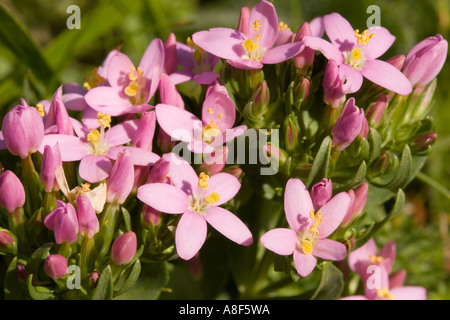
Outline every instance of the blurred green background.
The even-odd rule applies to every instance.
[[[212,0],[95,0],[0,0],[0,121],[9,109],[19,103],[22,96],[31,106],[42,99],[50,99],[59,85],[69,82],[83,83],[85,77],[91,74],[94,67],[99,66],[110,50],[119,48],[137,63],[147,46],[155,36],[165,40],[172,31],[182,43],[196,31],[216,27],[236,27],[241,6],[251,7],[259,1],[254,0],[236,1]],[[405,190],[408,201],[402,212],[376,237],[380,247],[389,240],[395,240],[397,247],[396,270],[407,269],[407,284],[424,286],[428,289],[429,299],[450,299],[450,202],[449,198],[450,180],[450,119],[450,66],[449,59],[438,77],[438,85],[433,112],[438,138],[433,147],[433,151],[420,175]],[[367,19],[371,16],[366,11],[368,6],[377,5],[381,10],[381,25],[389,29],[396,37],[396,42],[382,58],[387,58],[399,54],[405,54],[418,42],[427,37],[440,33],[448,40],[450,33],[450,0],[351,0],[273,0],[280,20],[287,23],[294,33],[304,21],[333,12],[338,12],[348,19],[354,28],[365,29]],[[69,30],[65,24],[72,12],[67,13],[67,7],[74,4],[81,8],[81,28]],[[5,153],[0,153],[0,162],[6,166]]]

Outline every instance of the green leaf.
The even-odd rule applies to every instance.
[[[5,275],[4,286],[4,294],[5,300],[23,300],[29,298],[29,295],[26,287],[23,283],[19,281],[19,277],[17,268],[18,264],[18,260],[15,256],[9,265]]]
[[[110,265],[107,265],[103,270],[101,273],[97,286],[92,296],[92,300],[111,300],[113,297],[113,282],[112,273]]]
[[[126,208],[121,206],[121,210],[124,224],[125,231],[123,232],[127,232],[132,231],[131,220],[130,214]]]
[[[31,274],[27,277],[26,284],[27,282],[27,287],[30,295],[33,300],[51,300],[56,299],[56,297],[51,289],[41,286],[33,286],[32,282],[33,280],[33,274]]]
[[[39,273],[40,269],[46,258],[50,255],[49,251],[50,251],[53,245],[53,243],[46,243],[40,247],[33,252],[27,262],[26,269],[26,271],[35,275],[36,277]]]
[[[327,136],[323,141],[316,155],[312,166],[305,186],[309,189],[315,181],[316,182],[321,177],[326,177],[328,173],[330,155],[331,153],[332,141],[331,137]]]
[[[0,38],[3,45],[13,52],[15,56],[19,59],[20,63],[25,65],[32,70],[35,75],[44,82],[50,82],[53,78],[53,71],[46,60],[37,44],[35,42],[27,30],[13,15],[1,2],[0,4]]]
[[[368,141],[370,145],[370,149],[368,161],[369,165],[372,161],[374,161],[378,158],[381,151],[381,147],[382,141],[381,137],[377,130],[373,129],[375,128],[370,128],[369,134],[367,138]]]
[[[344,288],[344,283],[343,276],[340,270],[330,262],[322,262],[322,272],[320,281],[311,299],[314,300],[334,300],[340,297],[342,292]]]
[[[116,297],[121,295],[133,288],[133,287],[136,283],[139,277],[141,270],[141,263],[139,259],[137,259],[134,263],[128,276],[125,282],[118,291],[114,293],[115,298]]]

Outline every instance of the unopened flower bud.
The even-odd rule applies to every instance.
[[[133,187],[134,181],[134,168],[131,157],[131,151],[125,150],[120,152],[116,160],[109,176],[106,182],[107,186],[107,203],[113,203],[120,204],[124,203],[128,196],[131,192]]]
[[[392,57],[385,61],[388,63],[394,66],[396,69],[401,70],[405,62],[406,57],[403,55],[399,55]]]
[[[308,78],[304,77],[297,86],[296,91],[296,99],[300,99],[305,100],[309,98],[310,94],[311,86],[311,82]]]
[[[37,151],[41,145],[44,137],[44,126],[42,118],[36,108],[29,107],[23,99],[23,105],[17,105],[5,115],[2,125],[2,130],[3,138],[7,148],[13,155],[17,155],[24,159],[29,155]]]
[[[250,11],[248,7],[242,7],[240,13],[240,15],[237,30],[246,35],[247,36],[248,36],[249,24],[250,15]]]
[[[334,108],[339,107],[343,102],[344,104],[346,94],[344,90],[343,84],[339,74],[339,69],[336,63],[332,60],[330,60],[325,68],[325,72],[322,85],[324,90],[324,102]]]
[[[66,107],[63,102],[62,85],[57,89],[54,95],[50,104],[49,110],[47,115],[45,119],[45,123],[44,125],[46,133],[70,135],[74,135],[74,132],[71,120],[67,111]]]
[[[367,117],[369,123],[372,127],[376,128],[377,126],[380,122],[382,118],[388,102],[388,97],[385,95],[381,95],[374,104],[370,106],[366,113],[366,119]]]
[[[58,166],[62,166],[61,156],[59,147],[57,142],[52,148],[48,145],[45,146],[42,159],[40,175],[41,181],[44,187],[46,192],[58,191],[60,189],[56,179],[55,173]]]
[[[133,258],[136,253],[137,247],[137,242],[136,233],[130,231],[123,234],[116,239],[113,244],[111,250],[111,260],[115,262],[116,265],[121,265],[129,263]]]
[[[232,175],[239,179],[241,176],[243,172],[241,168],[230,168],[224,171],[224,172]]]
[[[288,157],[287,153],[283,150],[276,146],[272,145],[270,143],[265,145],[262,148],[264,153],[270,161],[270,162],[274,162],[279,164],[280,167],[283,166],[286,161]]]
[[[25,191],[23,186],[21,182],[17,176],[10,170],[5,170],[0,176],[0,207],[5,208],[8,212],[12,213],[18,208],[23,207],[25,202]]]
[[[86,194],[81,193],[77,197],[77,214],[79,229],[79,233],[88,238],[92,238],[99,230],[99,222],[95,211],[91,203],[91,202]]]
[[[319,209],[323,206],[331,199],[332,195],[332,183],[330,179],[322,179],[322,180],[315,184],[311,189],[310,194],[313,204],[315,210]]]
[[[355,189],[347,192],[351,199],[351,203],[348,210],[346,215],[343,220],[343,225],[348,224],[351,220],[362,212],[365,206],[367,200],[368,192],[368,188],[369,186],[367,182],[363,183]]]
[[[44,262],[43,268],[46,274],[52,278],[53,279],[57,279],[67,274],[68,270],[68,262],[66,258],[58,254],[52,254],[47,257]]]
[[[313,65],[315,52],[314,50],[308,47],[304,47],[304,48],[298,55],[293,58],[293,62],[298,69],[301,69],[303,74],[305,74],[308,68]],[[310,26],[308,22],[304,22],[296,33],[294,38],[294,42],[302,41],[305,36],[313,36]]]
[[[169,74],[173,73],[177,70],[178,62],[176,44],[176,37],[174,33],[170,33],[168,37],[164,43],[164,70],[163,68],[164,73]]]
[[[293,112],[286,117],[284,125],[285,129],[285,147],[287,152],[291,153],[296,152],[299,146],[300,140],[300,126],[297,117]]]
[[[77,234],[79,229],[76,211],[71,203],[65,203],[57,199],[57,208],[51,212],[45,217],[44,222],[46,227],[54,232],[55,239],[58,244],[62,244],[64,242],[71,243],[75,242],[78,238]]]
[[[350,98],[345,105],[343,110],[341,114],[335,124],[331,132],[333,138],[332,143],[337,149],[337,150],[341,151],[348,147],[360,133],[363,122],[364,115],[364,111],[356,106],[354,98]]]
[[[410,81],[413,87],[416,86],[425,86],[435,78],[441,70],[447,58],[448,42],[439,33],[435,36],[426,38],[413,47],[408,54],[404,65],[403,72]]]
[[[6,229],[0,228],[0,253],[13,254],[13,255],[17,254],[17,239],[15,235],[13,233]]]
[[[89,279],[89,283],[94,289],[97,285],[98,281],[100,277],[100,273],[97,271],[93,271],[93,272],[89,274],[88,279]]]
[[[436,132],[429,132],[431,133],[426,133],[414,139],[412,146],[411,144],[411,149],[414,153],[414,151],[419,151],[427,149],[434,142],[438,135]]]
[[[143,149],[148,151],[152,151],[154,132],[155,134],[156,120],[156,116],[154,111],[150,111],[148,112],[144,112],[141,117],[139,123],[138,127],[135,133],[131,142],[131,146]]]

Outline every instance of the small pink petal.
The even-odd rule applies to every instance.
[[[81,141],[78,137],[66,135],[56,134],[45,135],[39,150],[40,153],[43,153],[44,147],[48,145],[53,148],[56,143],[58,143],[61,155],[62,162],[76,161],[81,159],[88,154],[88,148],[87,144]]]
[[[313,271],[316,266],[317,262],[317,260],[312,254],[306,255],[302,253],[298,250],[294,250],[293,257],[295,267],[297,271],[300,276],[305,277],[307,276]]]
[[[177,252],[180,257],[185,260],[189,260],[195,256],[203,245],[206,239],[207,229],[207,224],[205,219],[199,214],[191,211],[188,211],[183,214],[178,223],[175,236],[175,241]]]
[[[198,74],[193,75],[192,80],[197,83],[199,84],[203,84],[207,85],[211,84],[221,75],[215,72],[203,72]]]
[[[134,165],[143,166],[150,166],[156,163],[160,158],[157,154],[140,148],[125,146],[117,146],[112,148],[105,154],[109,158],[115,160],[117,159],[121,151],[126,150],[130,151],[131,155],[131,160]]]
[[[218,193],[220,197],[219,201],[214,204],[216,206],[222,205],[234,197],[238,192],[241,186],[239,180],[234,176],[230,174],[226,173],[218,173],[211,176],[208,182],[208,188],[205,193],[205,197],[206,196],[212,193]]]
[[[199,119],[189,112],[174,106],[163,104],[158,104],[155,109],[157,120],[163,130],[173,138],[173,139],[188,142],[192,141],[192,134],[194,127],[195,122],[201,122]]]
[[[339,76],[343,84],[343,88],[346,93],[353,93],[358,91],[361,87],[363,83],[363,77],[360,71],[346,64],[341,64],[339,67]]]
[[[262,236],[260,240],[263,246],[267,249],[276,253],[280,255],[289,255],[293,254],[298,242],[298,236],[296,232],[290,229],[282,228],[277,228],[271,230],[267,232]]]
[[[356,41],[355,32],[349,22],[338,13],[331,13],[323,17],[323,21],[324,27],[328,37],[335,46],[339,47],[340,51],[347,51],[352,49],[356,45]]]
[[[231,59],[226,61],[232,66],[238,69],[251,70],[256,69],[260,69],[264,66],[263,65],[260,61],[247,59],[241,58],[236,58],[231,60]]]
[[[317,241],[317,242],[313,250],[312,254],[320,258],[328,260],[337,261],[343,260],[346,256],[347,252],[346,246],[339,242],[328,239],[321,239]]]
[[[295,42],[293,43],[289,43],[278,46],[270,49],[266,52],[261,60],[262,64],[276,64],[290,59],[299,54],[303,50],[305,46],[302,42]]]
[[[406,78],[404,74],[400,72],[397,68],[386,62],[379,60],[367,60],[362,71],[362,75],[371,81],[378,85],[401,95],[409,95],[412,91],[412,87],[410,81]]]
[[[198,184],[199,179],[197,174],[188,162],[174,153],[170,153],[163,155],[163,159],[169,161],[170,165],[169,171],[170,175],[171,182],[178,188],[182,190],[189,195],[193,195],[197,194]]]
[[[365,261],[367,261],[371,255],[376,255],[377,251],[377,247],[374,238],[370,238],[364,245],[353,251],[349,253],[348,260],[349,266],[351,270],[359,274],[366,273],[366,267]]]
[[[397,300],[427,300],[427,293],[425,288],[417,286],[405,286],[403,287],[398,287],[391,290],[390,291],[390,292],[394,297]]]
[[[90,154],[84,157],[81,161],[79,167],[79,174],[81,178],[91,183],[95,183],[103,180],[107,178],[111,172],[112,166],[111,161],[107,157],[99,155]]]
[[[240,32],[234,29],[224,28],[213,28],[208,31],[202,31],[194,33],[192,37],[193,42],[206,51],[221,58],[234,60],[240,58],[245,52],[242,44],[246,37]]]
[[[185,212],[188,208],[189,204],[189,200],[187,195],[182,191],[174,186],[163,183],[152,183],[141,186],[138,190],[137,194],[137,198],[146,204],[155,209],[162,212],[170,214],[179,214]]]
[[[107,67],[107,79],[109,83],[112,87],[121,89],[126,87],[130,81],[128,77],[128,73],[132,70],[129,68],[135,68],[135,66],[128,56],[120,52],[117,52],[110,58]]]
[[[93,88],[85,95],[85,99],[89,106],[99,112],[108,113],[112,116],[117,116],[122,114],[127,111],[131,104],[125,94],[121,90],[123,88],[118,88],[103,86]]]
[[[365,58],[371,60],[376,59],[382,55],[391,47],[395,40],[395,36],[392,35],[386,28],[382,27],[372,27],[368,29],[369,33],[374,35],[370,40],[365,49],[364,54]]]
[[[310,215],[311,210],[313,210],[313,204],[308,190],[301,180],[296,178],[292,178],[288,180],[286,185],[284,199],[284,206],[287,220],[291,229],[297,232],[301,230],[310,225],[311,222]]]
[[[335,46],[331,43],[323,39],[317,37],[307,36],[303,38],[304,44],[312,49],[321,51],[324,56],[329,60],[334,60],[338,66],[344,63],[344,57],[341,51]]]
[[[211,206],[207,211],[204,217],[209,224],[218,231],[229,239],[241,245],[247,246],[253,243],[252,235],[250,231],[246,225],[236,216],[232,213],[227,210],[220,207]]]
[[[125,144],[131,141],[138,127],[139,123],[139,119],[130,119],[132,120],[127,120],[123,122],[113,126],[105,132],[105,141],[108,145],[112,146],[116,146]]]
[[[209,88],[212,88],[208,92],[203,103],[202,112],[202,121],[204,125],[208,125],[211,121],[215,123],[222,132],[233,127],[235,121],[236,115],[236,109],[235,104],[233,100],[228,94],[226,90],[223,86],[219,85],[216,85]]]
[[[319,210],[322,214],[322,220],[319,224],[317,228],[319,232],[319,238],[323,239],[329,236],[341,223],[347,212],[350,205],[351,200],[349,195],[345,192],[341,192],[335,196],[329,201],[321,208]]]
[[[278,31],[278,19],[277,14],[275,8],[273,4],[267,1],[261,1],[252,8],[249,19],[248,38],[253,39],[256,34],[260,34],[260,43],[261,47],[265,49],[272,47],[276,39]],[[258,19],[261,25],[258,31],[257,31],[250,26]]]

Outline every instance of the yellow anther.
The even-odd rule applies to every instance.
[[[203,129],[203,140],[208,143],[212,142],[216,136],[220,133],[220,130],[216,124],[215,125],[213,121],[209,121],[211,122],[206,126]]]
[[[259,30],[262,25],[259,19],[257,19],[257,21],[256,19],[252,25],[252,28],[257,32],[259,32]]]
[[[110,114],[98,112],[97,115],[98,122],[103,128],[110,127],[111,120],[111,116]]]
[[[199,176],[198,186],[206,190],[209,186],[208,183],[209,180],[209,176],[203,172],[201,172]]]
[[[92,72],[92,75],[85,78],[85,83],[84,81],[83,87],[87,90],[89,90],[100,85],[104,82],[105,82],[105,78],[99,75],[98,72],[98,68],[94,68]]]
[[[190,47],[194,49],[195,49],[196,45],[195,44],[192,40],[191,37],[188,37],[186,41],[186,44]]]
[[[223,113],[219,113],[217,119],[219,121],[222,119],[223,115]]]
[[[216,192],[215,192],[205,197],[206,202],[211,205],[213,205],[219,201],[220,199],[220,195]]]
[[[132,97],[136,96],[138,92],[139,88],[139,87],[136,81],[132,81],[125,89],[125,91],[124,91],[127,96]]]
[[[383,298],[385,298],[389,300],[395,300],[395,298],[390,292],[387,287],[382,289],[377,289],[377,293],[378,297]]]
[[[90,132],[87,136],[87,140],[94,143],[97,143],[100,137],[100,132],[96,129],[94,129],[90,131]]]
[[[255,42],[258,41],[261,35],[262,34],[255,34],[254,39]]]
[[[285,30],[290,30],[289,26],[285,23],[281,21],[279,23],[278,30],[282,30],[287,29]]]
[[[302,248],[303,253],[308,255],[312,253],[313,249],[313,245],[311,241],[306,239],[301,242]]]
[[[317,228],[322,220],[323,222],[323,218],[321,218],[322,213],[319,210],[316,214],[314,210],[311,210],[310,212],[310,216],[313,221],[313,224],[310,226],[309,231],[310,234],[314,234],[318,235],[319,233],[319,231],[317,229]]]
[[[44,106],[42,104],[38,103],[37,105],[36,103],[36,109],[42,118],[43,117],[45,116]]]
[[[90,183],[83,183],[81,184],[80,193],[86,193],[92,190],[90,188]]]
[[[374,255],[370,255],[369,259],[370,259],[371,262],[376,263],[381,263],[383,261],[383,257]]]
[[[243,43],[243,46],[245,50],[249,52],[253,52],[259,49],[259,44],[254,41],[250,39],[246,39]]]
[[[361,34],[359,34],[359,29],[355,30],[355,36],[359,45],[365,44],[366,45],[368,44],[371,38],[375,36],[372,32],[370,35],[368,30],[363,31],[363,33]]]
[[[209,114],[213,114],[214,112],[212,108],[208,108],[207,111]]]
[[[362,59],[363,57],[362,52],[360,48],[354,48],[353,50],[352,48],[351,55],[351,59],[354,61],[358,61]]]

